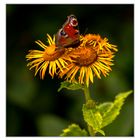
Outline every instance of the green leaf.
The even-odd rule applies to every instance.
[[[101,130],[96,131],[98,132],[104,136],[105,136],[105,132],[104,131],[100,129]]]
[[[88,136],[88,135],[87,131],[83,129],[83,131],[78,125],[74,124],[71,124],[73,125],[68,126],[68,128],[64,129],[62,134],[59,136]]]
[[[122,105],[123,105],[125,100],[132,92],[132,90],[130,91],[118,94],[115,98],[114,102],[110,102],[104,103],[98,106],[97,107],[102,116],[103,120],[102,123],[102,127],[100,128],[102,128],[113,122],[120,113],[120,109],[121,111]]]
[[[98,132],[102,134],[103,135],[105,135],[104,131],[102,130],[101,129],[114,121],[119,114],[123,104],[124,104],[125,99],[132,93],[132,90],[130,91],[118,94],[115,98],[114,102],[106,102],[99,105],[96,105],[93,100],[89,100],[86,104],[83,105],[83,110],[82,108],[83,114],[84,120],[85,120],[89,127],[87,127],[91,129],[89,129],[89,133],[91,134],[95,133],[94,134]]]
[[[67,81],[63,81],[65,82],[61,82],[61,85],[59,89],[58,88],[58,92],[64,88],[71,90],[77,90],[82,89],[83,91],[83,86],[80,84],[76,82],[73,82],[71,83]]]
[[[110,109],[113,104],[112,102],[106,102],[104,103],[103,103],[97,106],[97,110],[98,109],[102,116],[104,116],[105,113]]]
[[[92,127],[93,130],[91,131],[94,131],[96,134],[98,132],[102,134],[102,135],[106,135],[105,134],[103,130],[101,130],[102,124],[103,119],[101,114],[100,113],[96,108],[96,105],[95,107],[94,105],[92,109],[91,106],[89,108],[89,104],[88,101],[86,105],[85,103],[83,106],[82,112],[83,110],[83,115],[84,119],[88,125]]]

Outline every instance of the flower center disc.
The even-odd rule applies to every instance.
[[[97,59],[97,54],[95,50],[93,48],[89,47],[82,47],[75,50],[75,55],[79,56],[73,60],[77,61],[75,63],[80,66],[88,66],[95,62]]]
[[[45,51],[43,56],[44,60],[49,61],[53,61],[59,58],[60,56],[61,58],[61,55],[66,51],[63,49],[57,49],[59,50],[54,50],[54,52],[50,53],[49,53],[46,51]]]

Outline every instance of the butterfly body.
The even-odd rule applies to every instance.
[[[75,16],[74,15],[70,15],[67,20],[63,25],[61,29],[60,28],[56,35],[56,39],[55,42],[57,47],[71,47],[75,45],[79,44],[80,40],[79,37],[80,39],[80,34],[78,28],[78,22]]]

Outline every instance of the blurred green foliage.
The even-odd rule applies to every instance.
[[[34,71],[29,71],[26,66],[27,64],[25,57],[29,49],[41,49],[34,42],[39,39],[46,42],[46,35],[48,32],[51,36],[55,34],[65,21],[68,15],[73,14],[78,18],[80,33],[83,34],[92,33],[99,34],[103,37],[107,37],[110,43],[117,45],[119,50],[115,58],[115,64],[112,68],[113,70],[107,78],[102,77],[102,81],[95,78],[94,84],[89,88],[92,92],[92,97],[98,102],[109,101],[113,100],[115,95],[120,92],[127,91],[134,88],[134,5],[131,4],[127,5],[57,5],[18,5],[6,4],[6,40],[7,48],[6,57],[7,79],[7,97],[6,116],[7,114],[6,128],[7,136],[58,136],[62,131],[65,128],[72,123],[79,124],[82,129],[86,127],[86,125],[82,117],[82,105],[84,102],[84,98],[81,91],[73,91],[63,90],[58,93],[57,90],[60,86],[60,82],[64,80],[56,78],[52,79],[46,72],[45,80],[40,80],[39,76],[34,77]],[[126,101],[121,111],[121,113],[115,121],[104,129],[107,136],[133,136],[134,122],[134,109],[133,94]]]

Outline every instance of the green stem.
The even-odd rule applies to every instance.
[[[87,104],[88,100],[91,100],[89,88],[85,85],[84,88],[84,93],[86,102]]]
[[[90,93],[89,89],[85,84],[84,87],[84,93],[86,102],[87,104],[89,100],[92,100],[93,101],[90,95]],[[95,132],[96,133],[92,127],[91,126],[87,124],[88,128],[88,129],[90,136],[95,136]]]

